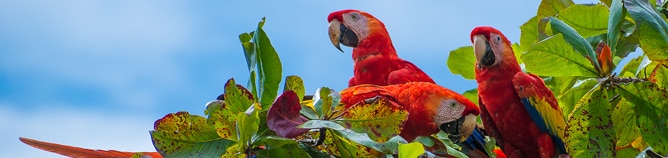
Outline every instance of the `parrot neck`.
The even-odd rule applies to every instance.
[[[391,58],[398,57],[395,49],[389,36],[387,32],[383,33],[373,33],[368,35],[365,39],[360,41],[359,45],[353,49],[352,57],[354,61],[360,61],[370,56],[374,55],[387,57]]]

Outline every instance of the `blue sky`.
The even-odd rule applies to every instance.
[[[153,122],[170,112],[187,111],[202,116],[205,103],[219,95],[226,80],[233,77],[243,84],[247,79],[246,63],[238,39],[239,33],[253,31],[261,17],[267,17],[265,28],[283,63],[283,75],[299,75],[304,79],[308,94],[324,85],[337,90],[345,88],[352,72],[351,48],[344,48],[345,53],[341,53],[328,42],[326,17],[331,12],[343,9],[359,9],[370,13],[385,23],[400,57],[413,62],[431,76],[437,83],[459,92],[476,87],[475,82],[451,74],[445,63],[450,50],[471,44],[468,37],[472,28],[481,25],[493,26],[504,32],[511,41],[519,42],[519,26],[535,14],[540,1],[429,1],[418,3],[403,1],[273,1],[269,2],[249,1],[186,1],[76,1],[72,0],[52,1],[0,1],[0,127],[1,157],[60,157],[57,155],[32,148],[19,142],[19,136],[52,142],[90,148],[135,151],[154,151],[148,131],[152,129]]]

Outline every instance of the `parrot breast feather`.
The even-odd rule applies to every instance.
[[[552,93],[545,85],[543,81],[540,77],[522,72],[517,72],[513,78],[513,84],[516,91],[519,96],[522,103],[532,119],[540,130],[544,132],[549,132],[552,136],[553,140],[558,146],[563,147],[563,142],[565,126],[566,126],[562,111],[560,109],[557,102]],[[565,152],[565,149],[559,149],[561,150]]]

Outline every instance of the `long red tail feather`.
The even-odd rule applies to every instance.
[[[70,157],[83,158],[119,158],[123,157],[127,158],[130,157],[139,157],[146,158],[144,157],[157,158],[163,158],[158,152],[126,152],[114,150],[100,150],[88,149],[77,147],[46,142],[35,140],[33,139],[20,137],[19,140],[24,143],[33,147],[47,151]]]

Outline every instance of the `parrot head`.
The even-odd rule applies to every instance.
[[[517,62],[516,60],[509,41],[500,31],[494,28],[486,26],[481,26],[473,29],[470,36],[471,41],[473,44],[474,51],[477,62],[476,68],[481,70],[498,65],[500,63],[508,63],[510,64],[514,62],[517,66]]]
[[[440,99],[437,104],[438,105],[435,110],[434,121],[435,125],[437,125],[440,130],[448,134],[449,139],[455,143],[461,142],[467,139],[473,132],[476,126],[476,117],[480,112],[478,107],[472,102],[464,97],[453,92],[453,95],[444,99]]]
[[[329,14],[328,18],[329,26],[329,36],[332,43],[337,49],[343,52],[340,46],[340,44],[351,47],[356,47],[359,45],[364,44],[364,40],[371,36],[374,36],[375,34],[386,35],[388,34],[383,23],[374,17],[370,14],[362,11],[356,10],[341,10]]]

